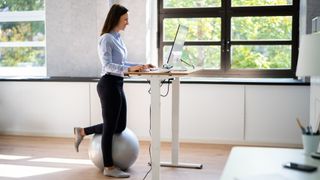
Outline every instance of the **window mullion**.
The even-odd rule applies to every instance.
[[[230,18],[228,12],[231,6],[231,4],[230,0],[226,0],[228,1],[222,1],[222,7],[224,10],[222,17],[222,25],[221,30],[222,28],[221,35],[221,41],[222,45],[221,50],[221,70],[225,71],[224,72],[228,71],[229,68],[230,70],[230,22],[231,24]]]
[[[0,42],[0,47],[45,47],[45,42],[43,41],[35,41],[31,42]]]
[[[0,12],[0,22],[20,22],[37,21],[45,21],[45,12],[43,11],[23,11],[19,12],[20,11],[16,12]]]

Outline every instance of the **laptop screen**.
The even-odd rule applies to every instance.
[[[188,32],[188,27],[181,25],[179,25],[175,36],[174,43],[171,49],[170,53],[168,57],[167,64],[173,65],[178,63],[178,61],[180,61],[182,55],[184,43]]]

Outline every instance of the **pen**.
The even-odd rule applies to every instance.
[[[310,133],[309,126],[307,126],[306,129],[306,133],[304,134],[309,135]]]
[[[306,134],[308,134],[312,135],[312,128],[309,124],[309,126],[307,126],[307,130]]]
[[[297,123],[303,134],[306,134],[306,130],[302,125],[299,119],[300,118],[296,118]]]

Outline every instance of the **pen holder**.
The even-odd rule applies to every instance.
[[[303,146],[304,152],[306,155],[310,155],[313,152],[317,152],[319,144],[320,139],[320,135],[319,134],[317,135],[311,135],[303,134],[302,137]]]

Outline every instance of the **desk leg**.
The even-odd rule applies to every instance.
[[[150,79],[151,83],[151,147],[152,163],[151,161],[152,169],[152,180],[159,180],[160,178],[160,121],[161,117],[160,100],[160,83],[161,79],[157,78],[152,78]]]
[[[177,77],[173,80],[172,85],[172,151],[172,156],[171,154],[172,164],[174,165],[178,165],[179,153],[179,129],[180,111],[180,79],[181,78]]]
[[[165,162],[161,163],[161,166],[166,167],[188,168],[202,169],[202,164],[201,164],[179,163],[179,130],[180,110],[180,79],[181,78],[177,77],[173,80],[172,85],[172,148],[171,163],[169,162]]]

